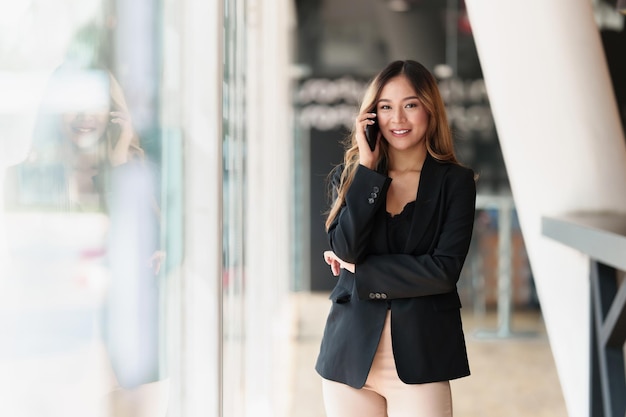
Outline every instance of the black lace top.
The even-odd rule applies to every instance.
[[[390,249],[391,253],[403,253],[408,237],[413,216],[415,204],[415,201],[411,201],[405,205],[402,211],[396,215],[387,214],[387,234],[388,246]]]

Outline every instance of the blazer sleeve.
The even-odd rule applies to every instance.
[[[463,169],[461,175],[455,175],[446,188],[444,197],[443,215],[440,233],[433,250],[427,254],[389,254],[371,255],[355,266],[355,281],[359,299],[368,299],[377,293],[387,299],[415,297],[445,293],[454,291],[469,248],[474,222],[476,189],[472,170]]]
[[[381,204],[385,203],[385,195],[388,189],[391,179],[360,164],[356,169],[353,181],[346,193],[344,205],[330,226],[328,232],[329,245],[335,254],[345,261],[356,264],[362,261],[370,238],[374,217]],[[332,177],[331,183],[334,199],[338,198],[336,192],[339,185],[342,169],[336,169]]]

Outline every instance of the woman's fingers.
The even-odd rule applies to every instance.
[[[127,113],[125,112],[115,111],[111,111],[110,114],[113,118],[121,120],[129,120],[129,117]]]
[[[357,125],[361,127],[357,131],[357,139],[361,139],[360,143],[361,142],[366,145],[366,140],[365,131],[367,126],[375,124],[375,120],[372,120],[376,118],[376,113],[362,113],[357,116]]]
[[[156,276],[158,274],[161,268],[162,263],[166,256],[166,252],[159,250],[158,250],[153,253],[148,262],[148,267],[152,268]]]
[[[336,256],[333,251],[325,251],[324,254],[324,259],[327,264],[330,265],[333,259],[337,257]]]
[[[356,138],[359,149],[359,156],[360,164],[374,170],[377,161],[379,149],[377,145],[373,152],[369,146],[366,136],[365,131],[367,127],[376,123],[373,119],[376,118],[376,113],[365,112],[358,115],[356,121],[357,125]]]
[[[324,259],[327,264],[330,265],[331,271],[332,272],[334,276],[338,276],[340,272],[341,266],[339,258],[331,251],[325,251],[324,254]]]

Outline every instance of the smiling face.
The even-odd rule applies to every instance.
[[[61,132],[64,136],[71,143],[81,150],[89,149],[96,145],[103,136],[109,124],[111,118],[110,114],[111,106],[110,83],[108,74],[98,70],[82,70],[69,72],[60,76],[55,86],[56,102],[56,109],[61,117]]]
[[[389,144],[390,149],[399,150],[415,150],[426,145],[425,136],[429,122],[429,115],[417,96],[416,92],[407,78],[403,74],[391,79],[382,89],[376,108],[377,118],[382,134]]]
[[[93,147],[100,139],[104,134],[109,123],[110,118],[108,109],[102,109],[101,111],[83,112],[69,112],[62,115],[61,125],[62,133],[76,146],[81,149],[85,149]]]

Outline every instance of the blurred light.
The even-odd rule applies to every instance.
[[[407,0],[388,0],[387,3],[390,10],[396,12],[406,12],[410,10],[410,2]]]
[[[453,68],[449,65],[445,64],[439,64],[434,67],[434,71],[433,71],[435,75],[438,79],[447,79],[453,76],[454,72]]]
[[[617,10],[623,14],[626,14],[626,0],[618,0],[617,3]]]
[[[603,30],[622,31],[624,28],[624,16],[619,11],[625,9],[619,5],[624,4],[624,0],[618,0],[617,7],[604,2],[594,2],[593,11],[594,9],[594,17],[599,29]]]

